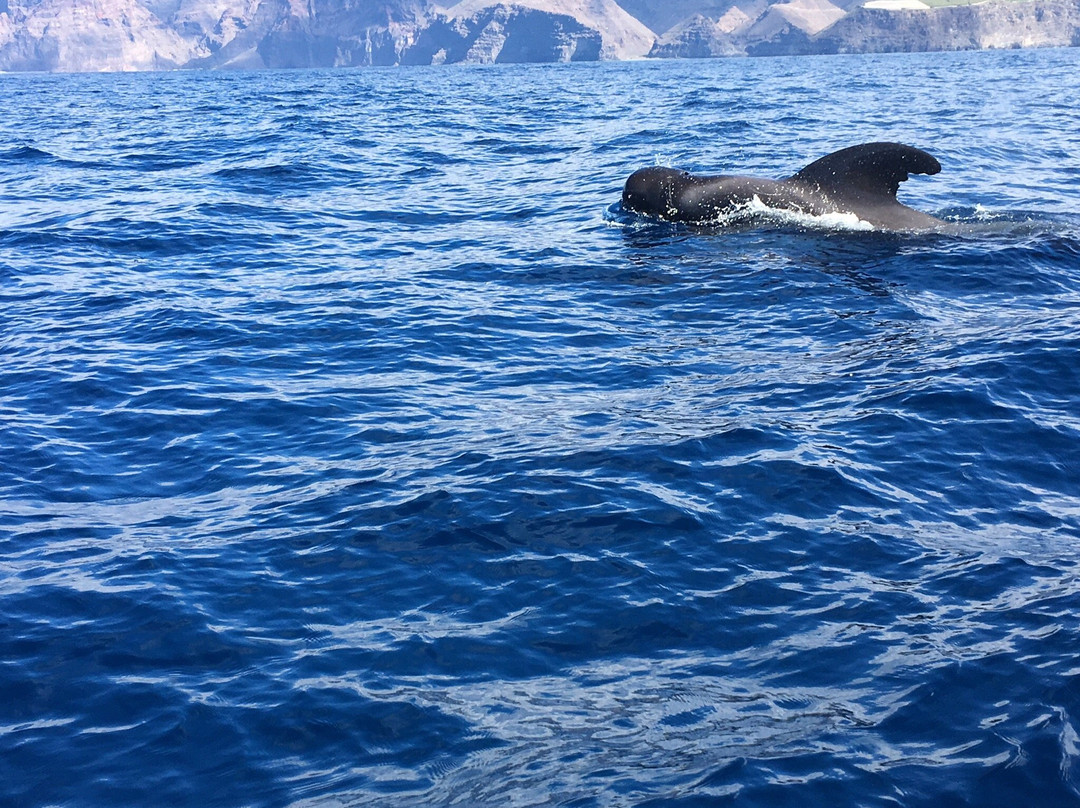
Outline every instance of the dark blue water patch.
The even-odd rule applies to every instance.
[[[347,787],[367,779],[360,764],[397,766],[403,773],[499,744],[472,731],[459,720],[411,704],[311,687],[296,689],[274,680],[264,644],[241,640],[219,627],[209,630],[204,616],[177,610],[161,597],[160,609],[122,594],[88,593],[73,603],[63,591],[35,586],[32,596],[19,600],[16,619],[32,614],[38,621],[59,609],[100,623],[125,622],[123,616],[139,603],[141,617],[128,652],[38,622],[20,628],[21,643],[7,649],[8,658],[45,654],[52,674],[74,673],[71,690],[41,687],[41,680],[27,679],[13,686],[19,701],[8,703],[6,722],[51,720],[55,729],[43,731],[43,740],[70,755],[73,776],[87,777],[85,797],[96,800],[131,799],[142,790],[137,781],[92,776],[101,763],[99,737],[124,737],[124,744],[109,752],[119,760],[138,749],[169,757],[176,769],[159,786],[172,799],[188,800],[212,782],[216,801],[254,800],[266,804],[278,804],[288,792],[275,782],[273,761],[318,755],[335,774],[310,791]],[[33,790],[10,793],[17,800],[49,799],[64,792],[63,786],[33,775],[27,779]],[[207,670],[232,693],[224,710],[204,702]],[[157,675],[166,652],[175,686],[162,690]],[[343,710],[356,716],[350,721],[322,719]],[[258,681],[262,704],[251,702],[249,687]],[[422,737],[413,730],[420,723],[427,727]],[[49,643],[34,649],[36,636]],[[114,683],[112,688],[95,687],[96,683]],[[15,749],[14,760],[24,757]]]
[[[231,235],[225,233],[213,234],[196,232],[185,226],[179,229],[164,227],[159,224],[134,221],[119,217],[108,223],[74,229],[70,227],[8,231],[0,236],[8,246],[23,249],[42,249],[49,252],[77,252],[87,255],[130,255],[151,258],[166,258],[214,250],[230,239]],[[251,236],[237,240],[252,243]]]
[[[430,166],[420,166],[404,172],[403,179],[410,181],[417,179],[438,177],[442,175],[441,169]]]
[[[200,165],[199,161],[192,159],[180,159],[160,154],[142,154],[135,153],[123,155],[121,159],[124,164],[140,171],[172,171],[190,168]]]
[[[276,217],[281,215],[280,211],[269,209],[265,206],[231,200],[226,201],[208,202],[199,203],[194,209],[198,214],[213,217],[221,216],[233,219],[238,222],[245,221],[263,221],[269,217]]]
[[[358,209],[335,212],[335,216],[344,220],[392,224],[420,228],[437,228],[474,221],[505,222],[511,223],[540,216],[546,213],[543,209],[531,206],[492,207],[483,211],[467,212],[452,208],[435,211],[425,205],[414,208],[396,209]],[[452,238],[448,243],[459,244],[463,243],[459,238]]]
[[[675,144],[679,142],[678,136],[670,131],[646,128],[648,129],[639,129],[633,132],[620,135],[604,142],[604,147],[613,149],[628,146],[639,146],[643,144],[650,144],[654,146]]]
[[[341,212],[337,214],[342,219],[376,223],[384,223],[423,227],[428,226],[435,227],[467,222],[475,218],[472,214],[449,211],[439,211],[435,212],[424,209],[410,210],[376,209]]]
[[[548,144],[526,143],[504,143],[496,146],[493,151],[498,154],[515,155],[538,157],[555,154],[562,154],[577,151],[572,147],[565,147],[561,148]]]
[[[427,148],[413,147],[404,151],[402,155],[403,159],[408,162],[420,163],[425,167],[459,164],[471,162],[463,155],[453,155]]]
[[[492,148],[496,150],[511,146],[512,141],[487,134],[484,135],[474,138],[469,145],[475,147]]]
[[[321,172],[308,165],[295,163],[284,163],[259,166],[228,167],[217,170],[213,175],[225,181],[235,181],[235,185],[249,193],[281,193],[294,190],[297,185],[305,185],[315,181]]]
[[[894,742],[903,736],[901,743],[935,742],[950,738],[957,748],[974,757],[997,759],[979,778],[972,779],[958,762],[951,767],[959,778],[950,788],[949,800],[965,800],[967,794],[977,794],[981,804],[1004,805],[1020,796],[1037,782],[1045,782],[1053,799],[1067,805],[1075,801],[1075,795],[1057,767],[1041,763],[1067,753],[1062,747],[1058,708],[1047,711],[1046,705],[1011,702],[1017,670],[1010,659],[1003,655],[965,664],[957,663],[931,673],[928,680],[911,694],[908,702],[879,725],[883,738]],[[1015,720],[999,722],[992,732],[977,732],[978,745],[972,745],[972,728],[950,721],[941,696],[943,692],[957,693],[961,699],[972,699],[976,693],[992,694],[1008,705],[1007,713],[1029,720],[1027,724]],[[942,799],[940,785],[923,780],[916,766],[899,762],[894,766],[898,778],[909,783],[908,792],[916,805],[930,805],[934,799]],[[1046,753],[1029,757],[1030,752],[1044,749]]]

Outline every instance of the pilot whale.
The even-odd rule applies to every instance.
[[[938,160],[926,152],[904,144],[879,142],[852,146],[820,158],[787,179],[775,180],[733,175],[699,176],[673,168],[651,167],[635,171],[626,181],[621,197],[624,210],[668,221],[704,224],[716,221],[720,216],[746,206],[756,198],[767,207],[815,215],[849,213],[876,227],[891,230],[916,230],[933,229],[945,224],[940,219],[901,204],[896,197],[899,184],[907,180],[910,174],[935,175],[942,169]]]

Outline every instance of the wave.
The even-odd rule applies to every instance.
[[[0,162],[20,163],[25,162],[29,163],[46,162],[54,161],[58,158],[50,152],[30,146],[20,146],[4,150],[0,150]]]
[[[628,211],[618,201],[605,208],[603,218],[610,224],[635,228],[675,228],[694,232],[719,233],[763,227],[844,232],[906,232],[883,230],[851,213],[812,214],[769,206],[755,196],[750,202],[718,214],[714,220],[698,223],[665,222]],[[993,210],[978,206],[949,208],[931,212],[945,223],[931,233],[949,236],[974,238],[1001,237],[1024,239],[1043,237],[1062,239],[1065,244],[1080,252],[1080,216],[1045,213],[1027,210]],[[910,235],[925,235],[927,231],[911,231]]]
[[[213,172],[213,176],[224,178],[253,179],[301,179],[310,177],[313,172],[309,166],[291,164],[273,164],[262,166],[243,166],[223,168]]]

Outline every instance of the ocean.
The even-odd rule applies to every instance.
[[[1080,795],[1080,115],[1075,100],[1080,49],[936,54],[282,72],[0,76],[0,803],[6,806],[899,806],[1078,806]],[[624,178],[647,164],[782,178],[835,149],[866,141],[901,141],[934,153],[944,170],[902,184],[901,201],[950,221],[947,233],[886,233],[840,218],[765,213],[701,227],[643,221],[620,209]]]

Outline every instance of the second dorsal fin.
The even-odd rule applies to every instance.
[[[899,184],[908,179],[909,173],[934,175],[942,169],[938,160],[926,152],[916,148],[897,143],[880,142],[863,144],[843,149],[816,160],[791,177],[792,181],[816,186],[824,192],[842,196],[852,192],[887,196],[895,199]]]

